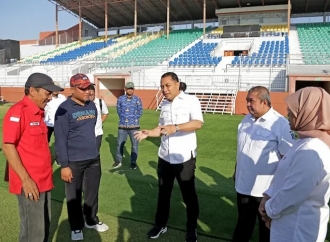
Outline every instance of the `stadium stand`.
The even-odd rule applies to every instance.
[[[177,30],[171,31],[170,39],[166,39],[166,35],[163,35],[150,41],[143,45],[108,62],[103,64],[102,67],[106,68],[109,67],[130,67],[134,61],[134,65],[141,66],[154,66],[168,59],[173,55],[184,48],[189,44],[201,37],[202,33],[202,29],[189,29],[187,30]]]
[[[73,42],[68,44],[60,46],[57,48],[50,51],[46,51],[33,55],[22,60],[22,63],[39,63],[39,62],[55,56],[70,50],[78,47],[79,46],[78,42]]]
[[[303,56],[304,62],[309,65],[326,64],[330,64],[330,34],[329,36],[330,30],[330,23],[307,23],[303,24],[297,24],[296,27],[298,33],[300,45]],[[325,57],[323,58],[315,58],[315,55]]]
[[[212,51],[217,47],[218,43],[205,43],[201,40],[182,54],[178,55],[180,56],[173,59],[175,60],[169,62],[169,66],[183,66],[181,67],[190,66],[214,66],[218,65],[221,61],[222,57],[211,56],[211,51]]]
[[[76,48],[68,49],[67,48],[65,52],[55,54],[53,57],[50,57],[43,61],[40,61],[41,64],[64,62],[65,62],[77,60],[77,59],[90,54],[98,50],[102,49],[115,43],[116,43],[116,39],[110,39],[105,43],[102,39],[97,41],[93,40],[85,41],[83,45],[79,46]]]
[[[253,52],[251,56],[242,56],[240,57],[236,56],[232,62],[232,66],[260,66],[284,66],[286,63],[286,55],[289,54],[289,39],[286,35],[285,40],[281,41],[263,41],[257,53]]]

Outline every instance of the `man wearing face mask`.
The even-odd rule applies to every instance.
[[[162,103],[159,121],[159,126],[151,130],[144,130],[135,132],[135,137],[140,141],[148,137],[158,137],[162,136],[158,154],[158,167],[157,169],[159,190],[157,208],[154,227],[147,234],[148,238],[155,239],[167,231],[166,225],[169,217],[171,194],[173,187],[174,179],[176,179],[179,185],[184,202],[186,206],[187,219],[186,228],[186,242],[197,242],[197,221],[199,214],[199,205],[195,187],[195,178],[197,139],[195,131],[200,129],[204,123],[200,102],[196,96],[188,95],[181,91],[178,77],[174,72],[169,72],[162,75],[160,84],[162,92],[166,100]]]
[[[246,98],[247,106],[249,113],[241,122],[238,127],[236,165],[233,177],[235,181],[235,187],[237,194],[237,200],[238,218],[232,241],[235,242],[247,242],[251,240],[257,216],[259,221],[259,242],[266,242],[270,240],[270,232],[263,221],[258,211],[259,205],[263,197],[263,194],[269,187],[278,165],[278,163],[281,159],[291,147],[294,141],[292,137],[288,120],[273,109],[271,105],[270,94],[267,88],[260,86],[256,86],[249,90]]]
[[[77,74],[71,77],[70,82],[72,96],[70,97],[60,105],[56,113],[54,130],[55,136],[55,146],[58,156],[58,160],[61,167],[61,177],[64,182],[65,180],[68,217],[71,230],[71,240],[83,240],[83,234],[82,230],[84,226],[88,228],[97,230],[99,232],[104,232],[108,230],[108,226],[100,221],[97,216],[98,208],[98,195],[101,173],[100,157],[95,137],[95,126],[97,119],[97,109],[93,101],[90,101],[90,86],[93,85],[85,74]],[[82,192],[84,192],[84,203],[82,212]]]
[[[131,169],[135,169],[137,168],[136,164],[138,155],[138,141],[134,137],[134,132],[140,129],[140,124],[139,122],[143,112],[141,99],[138,96],[134,95],[134,83],[128,81],[125,86],[125,90],[126,94],[119,97],[117,101],[117,111],[119,118],[118,128],[117,143],[117,147],[116,158],[113,168],[119,168],[122,164],[123,152],[124,146],[128,136],[130,137],[131,145],[132,145],[131,152]]]
[[[55,85],[49,76],[41,73],[35,73],[30,75],[25,85],[25,95],[23,99],[11,107],[7,112],[3,121],[3,144],[2,148],[8,162],[9,182],[9,192],[17,195],[20,220],[20,225],[19,242],[34,241],[48,241],[51,210],[51,191],[53,187],[51,160],[51,155],[47,140],[47,128],[44,119],[44,109],[46,105],[51,99],[52,92],[64,91],[61,87]]]

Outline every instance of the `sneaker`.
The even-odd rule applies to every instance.
[[[197,242],[197,234],[196,230],[191,231],[187,232],[186,238],[186,242]]]
[[[148,238],[155,239],[159,237],[160,235],[161,234],[167,232],[167,227],[163,227],[155,226],[148,232],[147,236]]]
[[[97,223],[99,224],[91,225],[87,225],[89,224],[85,223],[85,227],[89,228],[90,229],[94,229],[99,232],[104,232],[108,230],[110,228],[107,225],[101,222]]]
[[[113,168],[116,169],[120,167],[121,167],[122,163],[121,161],[117,161],[113,164]]]
[[[134,169],[133,170],[137,169],[136,163],[131,163],[131,165],[130,169]]]
[[[71,239],[74,241],[83,240],[84,238],[83,239],[83,234],[82,230],[75,230],[77,231],[72,231],[71,234]]]

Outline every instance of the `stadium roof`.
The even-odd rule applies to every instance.
[[[137,0],[137,7],[138,25],[155,24],[165,23],[167,14],[167,0]],[[134,26],[134,18],[135,0],[107,0],[108,4],[108,27]],[[170,22],[179,22],[197,20],[203,19],[203,0],[170,0]],[[287,4],[287,0],[206,0],[206,19],[212,19],[216,18],[215,9],[270,5]],[[81,3],[81,14],[84,19],[99,28],[105,28],[105,7],[104,0],[83,0]],[[291,14],[313,13],[330,12],[330,0],[291,0],[292,8]],[[60,5],[65,9],[79,16],[79,0],[48,0]]]

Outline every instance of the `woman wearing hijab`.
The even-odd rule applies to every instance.
[[[330,192],[330,96],[326,91],[321,88],[313,87],[306,87],[292,94],[285,99],[288,106],[289,118],[291,129],[297,132],[299,138],[293,146],[280,161],[271,186],[264,194],[264,197],[260,205],[259,210],[263,219],[270,228],[271,232],[271,241],[278,242],[320,242],[325,240],[329,218],[329,209],[328,204]]]

